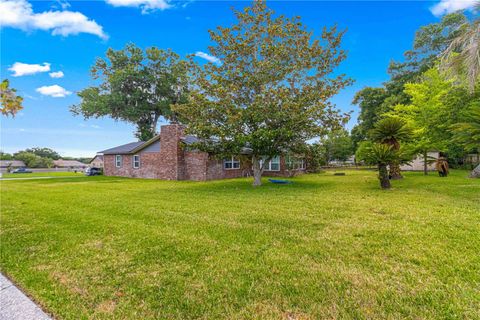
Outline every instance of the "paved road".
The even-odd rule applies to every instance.
[[[39,308],[39,307],[4,276],[0,273],[0,320],[8,320],[51,320],[51,318]]]
[[[45,179],[51,179],[70,178],[78,178],[87,177],[85,176],[55,176],[51,177],[47,176],[42,176],[38,177],[31,177],[13,178],[0,178],[0,181],[23,180],[28,180]]]

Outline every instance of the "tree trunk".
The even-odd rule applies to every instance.
[[[425,150],[423,154],[424,160],[424,175],[428,175],[428,162],[427,164],[428,158],[428,152],[426,151]]]
[[[390,173],[391,179],[396,180],[403,179],[403,177],[401,174],[400,166],[398,162],[393,162],[389,164],[390,169]]]
[[[480,178],[480,163],[476,168],[472,170],[469,176],[471,178]]]
[[[380,184],[382,189],[390,189],[391,185],[390,183],[389,176],[387,168],[387,165],[383,164],[379,164],[381,165],[378,165],[379,175]]]
[[[260,165],[260,159],[255,156],[252,156],[253,175],[254,179],[253,186],[259,186],[262,184],[261,179],[262,173],[262,169]]]

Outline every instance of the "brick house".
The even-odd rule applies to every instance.
[[[160,134],[146,142],[135,142],[98,152],[103,155],[104,174],[108,176],[117,176],[171,180],[189,180],[202,181],[218,179],[243,177],[251,175],[251,165],[234,157],[227,159],[219,159],[213,155],[188,147],[198,141],[196,137],[184,135],[182,126],[178,124],[162,125]],[[270,161],[263,175],[270,176],[287,176],[291,171],[287,170],[287,164],[284,156],[279,156]],[[306,170],[303,160],[297,160],[298,173]]]

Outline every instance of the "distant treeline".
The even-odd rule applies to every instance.
[[[11,154],[0,151],[0,160],[16,160],[23,161],[27,167],[32,168],[49,168],[53,166],[53,161],[61,159],[66,160],[76,160],[83,163],[88,163],[92,158],[78,157],[61,157],[59,153],[49,148],[42,148],[36,147],[34,148],[30,148]]]

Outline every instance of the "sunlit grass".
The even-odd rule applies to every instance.
[[[21,173],[4,173],[2,174],[2,178],[20,178],[39,177],[65,177],[80,176],[84,175],[84,171],[78,171],[76,172],[73,171],[69,172],[43,172]]]
[[[100,319],[292,319],[345,318],[409,319],[480,318],[480,180],[466,179],[467,171],[455,171],[446,179],[432,174],[426,177],[419,173],[408,173],[403,181],[393,181],[393,190],[381,191],[375,173],[370,171],[347,171],[345,176],[333,176],[332,172],[297,177],[291,185],[266,185],[252,189],[250,180],[242,179],[205,182],[181,182],[98,177],[1,182],[1,269],[51,313],[61,319],[95,318]]]

